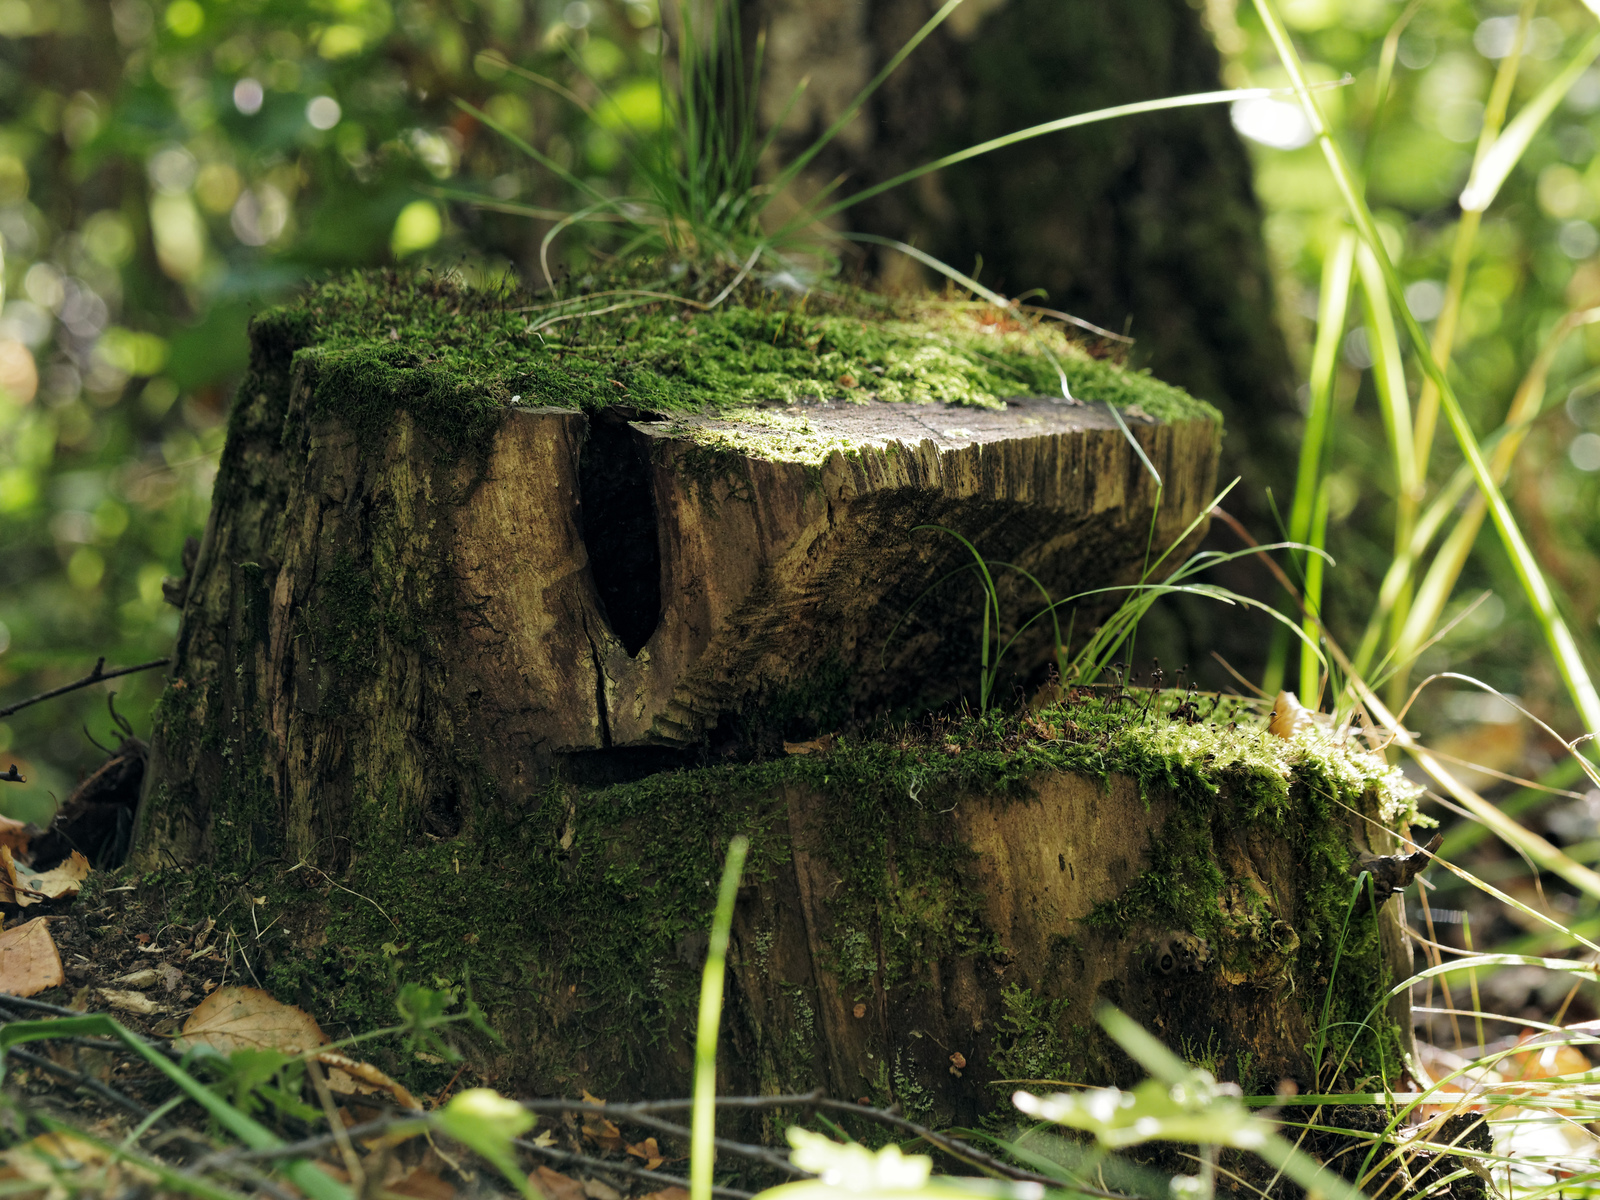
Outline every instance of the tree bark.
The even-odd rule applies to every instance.
[[[1300,424],[1295,373],[1280,324],[1248,156],[1222,105],[1119,119],[1044,137],[977,158],[885,193],[838,217],[847,228],[908,241],[1011,296],[1043,288],[1047,305],[1136,338],[1132,361],[1215,405],[1225,416],[1219,479],[1243,479],[1227,506],[1265,541],[1276,540],[1277,521],[1266,494],[1291,495]],[[889,77],[858,118],[817,158],[797,190],[839,198],[949,153],[1040,123],[1113,105],[1221,88],[1219,57],[1195,4],[1184,0],[968,0]],[[773,160],[782,163],[821,134],[939,6],[924,0],[744,0],[746,34],[766,29],[762,107],[769,124],[785,117]],[[1209,686],[1232,687],[1234,680],[1211,660],[1215,651],[1251,678],[1258,677],[1274,627],[1264,617],[1229,613],[1180,596],[1152,624],[1147,644],[1166,661],[1189,662]],[[867,268],[888,283],[943,285],[943,279],[891,250],[867,247]],[[1246,562],[1222,568],[1216,581],[1274,605],[1284,600],[1268,573]],[[1216,548],[1237,550],[1238,541],[1224,534]]]
[[[868,201],[842,216],[848,227],[912,242],[965,272],[981,263],[981,279],[1013,296],[1042,287],[1050,305],[1137,338],[1136,362],[1219,407],[1228,430],[1223,466],[1283,491],[1290,479],[1281,451],[1293,443],[1294,375],[1278,321],[1248,157],[1222,105],[1111,121],[1037,139],[957,165]],[[1196,8],[1182,0],[969,0],[898,68],[806,175],[812,191],[844,176],[837,198],[947,154],[1046,121],[1121,104],[1220,88],[1220,60]],[[785,162],[829,126],[883,65],[906,44],[937,7],[922,0],[746,0],[746,27],[767,30],[762,91],[764,115],[773,124],[787,111],[775,159]],[[875,250],[879,272],[903,279],[910,260]]]
[[[149,835],[184,858],[209,851],[217,835],[208,807],[235,764],[200,750],[207,726],[243,724],[262,733],[261,765],[293,855],[339,866],[358,794],[383,779],[400,811],[440,837],[469,826],[487,778],[499,794],[541,786],[563,773],[610,770],[594,754],[654,750],[657,764],[705,751],[749,755],[891,711],[925,712],[964,692],[972,704],[985,627],[980,588],[948,582],[920,606],[920,593],[973,563],[960,538],[1016,572],[995,568],[1007,635],[1038,605],[1029,576],[1057,597],[1137,581],[1150,550],[1174,546],[1201,517],[1214,480],[1218,426],[1199,405],[1184,419],[1160,422],[1133,405],[1126,437],[1104,407],[1014,396],[1003,409],[872,400],[774,404],[738,415],[507,405],[481,447],[451,453],[401,406],[376,435],[324,410],[349,373],[267,321],[257,326],[255,366],[236,413],[207,532],[186,592],[177,673],[193,689],[190,733],[167,742],[161,774],[188,799],[158,809]],[[1049,620],[1014,647],[995,694],[1007,696],[1055,653]],[[1160,495],[1130,436],[1164,478]],[[1090,597],[1084,620],[1115,603]],[[793,715],[800,695],[817,715]]]
[[[950,529],[1061,594],[1140,576],[1148,553],[1198,528],[1215,469],[1217,427],[1209,411],[1145,378],[1073,356],[1066,367],[1125,406],[1126,436],[1103,407],[1012,396],[1003,407],[843,398],[653,412],[645,402],[668,375],[710,379],[700,347],[748,365],[790,317],[734,312],[683,333],[645,370],[616,327],[588,328],[557,347],[528,336],[516,301],[433,283],[353,281],[256,322],[254,364],[235,408],[205,539],[187,585],[173,676],[157,716],[136,864],[176,870],[197,921],[249,897],[253,971],[330,1026],[355,1031],[384,1023],[396,979],[471,989],[507,1042],[474,1057],[477,1070],[512,1091],[682,1094],[707,920],[727,839],[748,833],[754,852],[738,908],[723,1085],[731,1091],[827,1091],[895,1103],[935,1121],[975,1121],[1020,1081],[1129,1082],[1130,1065],[1094,1030],[1095,1005],[1115,1001],[1191,1058],[1252,1086],[1320,1082],[1305,1048],[1323,1020],[1362,1021],[1405,967],[1392,908],[1347,912],[1358,853],[1390,853],[1407,796],[1381,760],[1342,743],[1271,738],[1250,711],[1109,687],[1016,713],[925,710],[973,672],[983,593],[964,583],[883,655],[886,638],[927,585],[972,562]],[[1405,1022],[1359,1033],[1336,1074],[1351,1081],[1392,1073]],[[884,387],[937,331],[914,324],[883,344]],[[985,340],[962,378],[981,379],[1005,346]],[[412,348],[454,335],[471,350],[448,361]],[[1051,655],[1044,638],[1018,644],[1019,669]],[[1164,477],[1161,508],[1132,438]],[[850,721],[899,706],[913,720]],[[1003,594],[1006,637],[1022,599]]]

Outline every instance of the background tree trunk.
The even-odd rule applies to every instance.
[[[1276,533],[1265,490],[1285,498],[1292,487],[1299,418],[1293,369],[1278,318],[1249,159],[1223,105],[1115,120],[1023,143],[893,189],[842,215],[849,228],[909,241],[1010,296],[1043,287],[1050,306],[1136,338],[1132,362],[1216,405],[1225,417],[1220,480],[1244,479],[1227,504],[1267,541]],[[1219,57],[1196,6],[1183,0],[968,0],[886,82],[862,114],[815,162],[799,190],[816,190],[844,175],[843,195],[969,145],[1066,115],[1221,86]],[[809,81],[777,141],[777,162],[810,143],[939,6],[931,0],[745,0],[746,36],[767,29],[762,111],[776,122],[802,79]],[[1269,627],[1258,620],[1179,600],[1178,616],[1148,643],[1169,660],[1207,665],[1214,649],[1252,675],[1265,654]],[[942,282],[894,250],[871,248],[869,265],[885,282]],[[1265,573],[1247,563],[1227,574],[1227,585],[1277,601]]]

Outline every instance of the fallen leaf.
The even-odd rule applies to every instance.
[[[301,1009],[282,1003],[260,988],[226,987],[211,993],[190,1015],[181,1032],[185,1046],[203,1044],[225,1055],[242,1048],[271,1049],[290,1054],[298,1054],[324,1044],[327,1039],[314,1019]]]
[[[114,979],[113,983],[129,988],[142,989],[151,986],[157,982],[158,978],[157,971],[153,968],[145,968]]]
[[[826,753],[832,749],[836,737],[832,734],[827,734],[812,740],[796,742],[784,741],[783,746],[785,753],[791,755],[809,755]]]
[[[582,1182],[583,1193],[590,1200],[622,1200],[622,1195],[617,1189],[597,1179],[587,1176]]]
[[[657,1139],[652,1136],[637,1144],[624,1146],[626,1153],[644,1161],[647,1169],[654,1170],[667,1161],[666,1156],[662,1155],[658,1145]]]
[[[403,1108],[419,1110],[423,1107],[405,1087],[371,1064],[351,1059],[334,1051],[321,1051],[317,1057],[318,1062],[329,1068],[329,1085],[344,1094],[370,1095],[384,1093],[390,1095]]]
[[[163,992],[170,993],[177,989],[184,979],[183,972],[171,964],[163,964],[156,969]]]
[[[114,1009],[141,1015],[151,1015],[166,1012],[166,1007],[157,1003],[140,991],[105,988],[100,988],[95,992],[100,999]]]
[[[45,919],[36,918],[23,924],[0,932],[0,992],[21,997],[31,996],[48,988],[61,985],[65,980],[62,963]]]
[[[623,1150],[626,1144],[618,1126],[607,1118],[590,1115],[586,1117],[581,1131],[596,1144],[599,1148],[608,1153],[615,1153]]]
[[[10,847],[0,843],[0,903],[19,905],[19,894],[26,891],[26,885],[21,882],[17,865]]]
[[[556,1141],[553,1130],[548,1128],[539,1132],[538,1135],[531,1139],[531,1144],[541,1148],[551,1148],[556,1145]]]
[[[549,1200],[586,1200],[584,1189],[578,1181],[544,1166],[540,1166],[528,1179]]]
[[[1275,700],[1269,724],[1269,733],[1285,740],[1291,740],[1296,734],[1315,728],[1315,715],[1301,703],[1295,693],[1281,690]]]
[[[27,855],[31,838],[38,831],[33,825],[0,815],[0,843],[8,847],[17,856]]]
[[[24,871],[24,881],[32,891],[50,899],[76,897],[91,869],[88,859],[80,852],[74,850],[68,859],[50,870],[39,874]],[[19,898],[19,902],[24,904],[32,902]]]
[[[8,1191],[17,1192],[14,1180],[40,1184],[38,1193],[28,1189],[30,1194],[50,1197],[73,1195],[110,1195],[148,1193],[159,1177],[140,1166],[125,1161],[115,1161],[109,1151],[83,1138],[67,1133],[46,1133],[14,1147],[0,1155],[0,1179],[12,1184]]]

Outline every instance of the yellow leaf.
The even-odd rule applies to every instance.
[[[239,1048],[271,1049],[290,1054],[301,1054],[328,1041],[315,1020],[301,1009],[281,1003],[261,989],[229,986],[213,992],[191,1014],[179,1035],[186,1046],[206,1045],[225,1055]]]
[[[45,918],[37,918],[0,933],[0,992],[21,997],[30,996],[65,982],[61,961]]]

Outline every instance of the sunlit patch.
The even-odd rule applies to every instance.
[[[1231,107],[1231,117],[1234,127],[1241,135],[1259,143],[1279,150],[1293,150],[1307,145],[1314,135],[1310,122],[1301,107],[1295,102],[1263,97],[1236,101]]]

